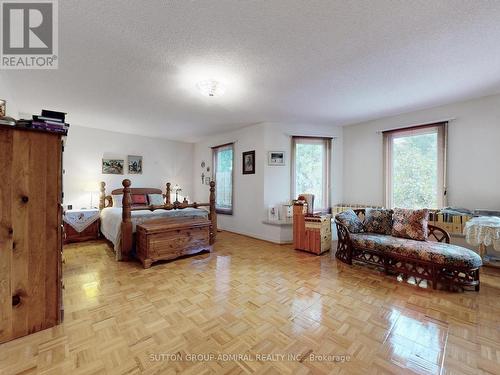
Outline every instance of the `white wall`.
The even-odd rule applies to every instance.
[[[262,123],[231,132],[212,136],[200,142],[195,145],[193,177],[195,196],[196,201],[206,201],[208,197],[208,187],[201,183],[201,162],[203,161],[212,167],[212,154],[211,147],[231,142],[235,143],[233,215],[218,215],[218,223],[220,228],[238,233],[279,243],[291,241],[292,237],[291,228],[272,225],[262,223],[267,217],[267,210],[269,206],[280,204],[290,200],[290,168],[291,135],[327,136],[338,137],[333,143],[332,162],[332,199],[334,204],[340,202],[342,194],[342,142],[341,138],[342,128],[330,126],[315,126],[296,124]],[[256,175],[242,175],[242,152],[256,150]],[[267,166],[267,151],[285,151],[286,166]]]
[[[189,196],[192,192],[192,186],[193,144],[107,131],[71,125],[64,152],[64,166],[65,172],[63,180],[65,198],[64,205],[72,204],[74,208],[89,207],[91,193],[85,190],[91,184],[97,185],[101,180],[106,182],[108,195],[114,188],[120,188],[122,180],[126,178],[131,179],[133,187],[153,187],[165,190],[166,181],[180,185],[183,190],[182,194]],[[101,162],[103,157],[124,159],[126,161],[127,155],[138,155],[143,156],[143,175],[129,175],[125,169],[124,175],[105,175],[101,173]],[[98,206],[99,193],[93,193],[93,200],[94,206]]]
[[[434,122],[441,120],[454,119],[449,123],[448,152],[448,204],[472,209],[477,208],[500,209],[500,175],[499,171],[500,159],[500,95],[496,95],[391,117],[345,127],[343,133],[344,163],[343,172],[343,199],[345,203],[353,203],[379,205],[384,204],[383,183],[383,154],[382,135],[376,131]]]
[[[263,178],[264,173],[263,168],[264,161],[263,148],[263,125],[257,125],[213,136],[195,144],[193,171],[194,193],[196,202],[208,202],[209,187],[201,182],[201,174],[203,170],[200,165],[203,160],[211,169],[208,175],[212,175],[212,147],[228,143],[234,142],[234,160],[233,215],[218,215],[218,227],[224,229],[259,238],[268,239],[268,235],[261,222],[264,218],[262,206],[264,193]],[[256,174],[242,175],[242,152],[256,150]]]

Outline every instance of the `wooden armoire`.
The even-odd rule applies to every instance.
[[[0,343],[51,327],[59,323],[62,318],[62,272],[61,268],[62,250],[62,167],[63,135],[39,130],[0,125]]]

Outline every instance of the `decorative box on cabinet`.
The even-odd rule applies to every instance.
[[[2,163],[0,170],[0,180],[2,184],[0,191],[0,343],[51,327],[59,323],[62,319],[61,270],[62,234],[62,134],[0,125],[0,159]]]

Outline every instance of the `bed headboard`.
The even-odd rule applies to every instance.
[[[111,192],[111,195],[106,195],[105,190],[105,183],[101,181],[101,185],[100,192],[101,190],[100,201],[100,209],[107,207],[112,207],[113,202],[112,201],[112,195],[118,195],[123,194],[123,188],[115,189]],[[163,190],[156,188],[129,188],[131,194],[163,194]]]
[[[153,188],[130,188],[130,194],[134,195],[135,194],[163,194],[163,192],[161,189]],[[123,188],[119,188],[121,189],[114,189],[111,193],[111,195],[116,195],[123,194]]]

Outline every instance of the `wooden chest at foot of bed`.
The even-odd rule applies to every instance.
[[[176,217],[151,220],[138,225],[136,230],[137,248],[137,256],[145,268],[149,268],[153,262],[160,260],[165,260],[174,259],[184,255],[194,254],[203,251],[211,251],[211,247],[209,243],[210,221],[204,218],[196,218]]]

